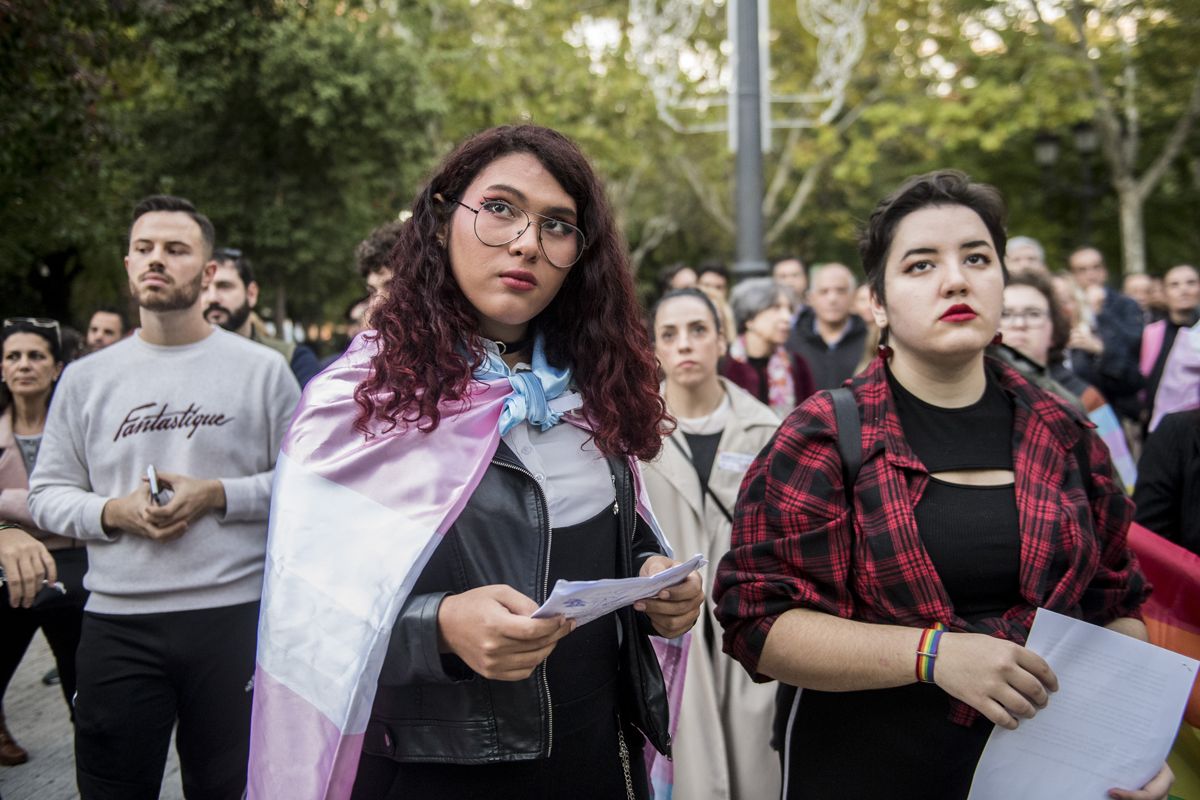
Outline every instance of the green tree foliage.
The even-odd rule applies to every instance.
[[[124,109],[141,145],[135,156],[144,192],[169,191],[188,196],[214,219],[220,240],[252,255],[261,282],[278,310],[287,312],[300,320],[319,320],[330,297],[335,308],[363,290],[352,270],[352,248],[376,226],[393,218],[406,205],[430,151],[430,118],[438,109],[414,41],[405,29],[342,3],[313,1],[299,6],[264,0],[254,3],[207,0],[174,5],[165,13],[146,17],[136,36],[153,50],[159,75],[140,100]]]
[[[70,309],[72,283],[78,282],[112,297],[121,285],[120,274],[101,279],[88,275],[88,266],[107,258],[111,265],[114,255],[107,251],[122,215],[112,207],[108,189],[123,182],[113,166],[113,153],[124,145],[107,112],[106,104],[115,89],[107,67],[120,47],[119,16],[100,0],[54,3],[18,0],[0,3],[0,287],[0,309],[5,313],[49,313],[66,318]]]
[[[733,257],[733,157],[723,134],[680,135],[662,124],[631,45],[628,2],[619,0],[261,0],[80,0],[70,3],[0,0],[0,273],[4,313],[51,313],[79,320],[93,304],[117,299],[125,281],[119,265],[130,206],[141,195],[162,190],[188,196],[215,219],[220,240],[252,254],[270,307],[306,323],[335,317],[362,288],[351,269],[354,243],[405,208],[430,165],[462,138],[488,125],[530,121],[557,127],[578,140],[604,176],[645,288],[671,262]],[[1080,237],[1082,205],[1087,201],[1096,243],[1114,258],[1120,250],[1117,201],[1105,158],[1093,159],[1097,196],[1084,200],[1077,192],[1083,164],[1069,144],[1071,125],[1097,117],[1098,99],[1086,66],[1092,62],[1119,107],[1135,75],[1140,148],[1134,167],[1147,170],[1185,109],[1200,10],[1196,0],[1109,0],[1085,14],[1090,50],[1083,61],[1066,10],[1074,0],[1040,0],[1041,21],[1030,0],[890,0],[868,10],[866,51],[853,73],[843,110],[831,124],[793,133],[775,131],[766,161],[768,253],[856,263],[854,233],[875,202],[907,175],[951,165],[1002,188],[1011,206],[1011,230],[1043,239],[1055,265]],[[1200,243],[1200,139],[1194,129],[1145,205],[1150,272],[1194,257]],[[771,67],[776,92],[801,92],[815,68],[812,37],[800,25],[794,0],[771,0]],[[704,58],[720,63],[725,17],[723,0],[711,0],[695,38]],[[1045,130],[1063,136],[1062,158],[1052,171],[1033,163],[1033,138]],[[1136,19],[1136,37],[1114,37],[1111,19]]]

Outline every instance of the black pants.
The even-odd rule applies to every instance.
[[[158,798],[172,729],[178,721],[176,736],[184,794],[188,800],[239,800],[246,786],[252,688],[259,603],[218,608],[142,615],[109,615],[85,613],[79,653],[75,751],[78,784],[82,800],[154,800]]]
[[[86,548],[80,548],[52,551],[60,581],[68,591],[65,595],[56,595],[53,591],[43,590],[37,605],[31,608],[11,608],[6,590],[0,593],[0,714],[3,708],[2,700],[8,686],[37,630],[41,629],[53,653],[61,682],[61,689],[73,720],[72,700],[76,686],[76,651],[79,643],[84,604],[88,594],[81,584],[87,568]]]
[[[577,800],[625,800],[630,787],[638,800],[650,796],[643,754],[643,737],[633,726],[619,723],[616,678],[584,695],[554,706],[554,732],[550,757],[530,760],[476,764],[402,762],[367,754],[362,756],[351,800],[405,800],[409,798],[453,798],[457,800],[522,800],[567,797]],[[629,788],[619,748],[619,724],[627,746]]]

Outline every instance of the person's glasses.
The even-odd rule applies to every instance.
[[[1049,312],[1042,309],[1033,308],[1019,309],[1003,309],[1001,315],[1002,323],[1012,325],[1021,322],[1028,328],[1038,328],[1044,326],[1049,319]]]
[[[229,261],[237,262],[243,257],[243,251],[237,248],[226,247],[215,250],[213,256],[213,260],[220,262]]]
[[[58,321],[49,318],[29,317],[12,317],[3,320],[3,328],[6,330],[12,327],[30,327],[40,329],[52,330],[59,347],[61,348],[62,344],[61,337],[61,329]]]
[[[492,247],[501,247],[514,241],[524,234],[535,217],[539,220],[536,227],[539,246],[546,259],[555,267],[565,269],[577,263],[586,247],[586,240],[581,230],[575,226],[557,219],[521,209],[505,201],[485,198],[477,209],[458,200],[454,202],[475,214],[474,233],[482,244]]]

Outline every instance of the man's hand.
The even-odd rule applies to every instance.
[[[1082,350],[1096,356],[1102,355],[1104,348],[1102,340],[1086,325],[1081,324],[1072,327],[1067,344],[1068,348]]]
[[[160,529],[170,528],[181,523],[186,525],[198,519],[211,511],[222,511],[225,507],[226,501],[223,484],[217,479],[199,479],[179,474],[160,472],[158,476],[160,486],[172,490],[173,494],[169,502],[162,506],[148,504],[143,511],[143,518],[150,524]]]
[[[645,599],[634,604],[635,610],[646,613],[657,633],[666,638],[674,638],[682,635],[692,628],[699,615],[704,598],[699,571],[694,571],[681,582],[661,591],[653,598]],[[639,575],[646,578],[681,563],[658,555],[649,557],[643,564]]]
[[[102,526],[106,532],[123,531],[157,541],[169,541],[184,535],[189,524],[210,511],[219,511],[225,508],[224,488],[219,480],[199,479],[172,473],[158,473],[160,486],[173,490],[172,499],[164,506],[158,506],[153,503],[146,481],[127,496],[108,500],[102,512]]]
[[[186,523],[180,523],[166,527],[160,527],[148,521],[144,513],[152,504],[148,485],[144,483],[126,496],[110,499],[104,506],[101,518],[102,526],[107,534],[122,532],[136,535],[158,541],[168,541],[180,537],[186,530]]]
[[[539,607],[533,600],[507,585],[495,584],[476,588],[460,594],[446,596],[439,607],[437,621],[441,650],[457,655],[475,672],[486,679],[516,681],[528,678],[553,650],[558,640],[574,630],[574,623],[561,616],[545,619],[534,619],[529,616]]]
[[[0,568],[3,568],[11,606],[29,608],[45,582],[57,581],[56,566],[52,556],[42,543],[20,528],[0,529]]]

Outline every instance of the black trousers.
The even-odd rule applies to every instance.
[[[159,794],[172,728],[178,723],[176,735],[184,795],[189,800],[239,800],[246,786],[252,689],[259,603],[168,613],[125,615],[85,613],[79,653],[75,751],[78,784],[82,800],[155,800]]]
[[[60,580],[68,591],[61,596],[45,589],[40,595],[38,604],[31,608],[11,608],[6,590],[0,593],[0,714],[3,708],[2,701],[7,688],[36,632],[42,630],[54,656],[68,710],[73,719],[72,701],[76,687],[76,652],[80,639],[83,610],[88,594],[81,584],[87,568],[86,548],[51,551]]]
[[[649,785],[644,763],[642,735],[632,725],[622,724],[617,715],[615,685],[609,684],[594,692],[554,708],[554,737],[551,755],[544,759],[478,764],[430,763],[402,763],[383,757],[363,754],[351,800],[406,800],[410,798],[453,798],[457,800],[521,800],[563,798],[574,800],[626,800],[631,789],[636,800],[649,798]],[[619,749],[619,725],[626,743],[629,770],[627,787],[624,767]]]

